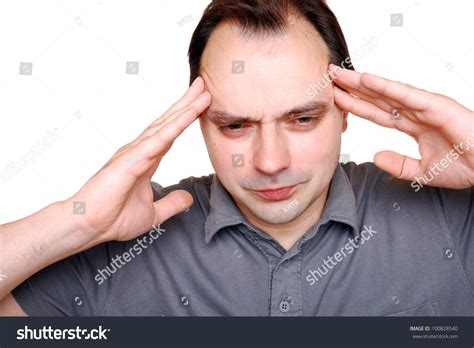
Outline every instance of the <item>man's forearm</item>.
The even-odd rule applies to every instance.
[[[72,214],[72,205],[67,201],[54,203],[27,217],[4,225],[0,225],[0,300],[6,296],[17,286],[32,275],[51,264],[72,255],[89,248],[101,242],[92,233],[82,230],[74,221]]]

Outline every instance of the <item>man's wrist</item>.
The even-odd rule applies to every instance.
[[[109,241],[105,238],[105,234],[91,228],[84,217],[85,213],[85,207],[83,207],[77,202],[69,200],[53,203],[51,213],[62,217],[64,222],[63,230],[67,235],[65,240],[68,240],[67,249],[75,253],[88,249],[94,246]]]

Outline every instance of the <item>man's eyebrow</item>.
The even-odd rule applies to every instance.
[[[322,113],[326,111],[330,108],[330,103],[323,101],[311,101],[311,102],[298,106],[286,111],[279,113],[283,117],[289,116],[295,114],[301,114],[305,113],[310,112]],[[252,122],[256,121],[256,120],[246,116],[240,116],[236,115],[223,111],[215,109],[209,109],[206,113],[207,116],[215,121],[220,122],[237,122],[235,123],[243,122]]]

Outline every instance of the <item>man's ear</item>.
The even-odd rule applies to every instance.
[[[343,112],[343,123],[342,132],[345,132],[347,130],[348,124],[348,112]]]

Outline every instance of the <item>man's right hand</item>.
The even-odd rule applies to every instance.
[[[25,315],[10,292],[24,281],[37,272],[53,263],[107,241],[116,240],[125,241],[137,237],[191,206],[193,202],[191,194],[183,190],[176,190],[154,203],[151,179],[164,155],[170,148],[175,139],[210,105],[211,95],[205,91],[203,79],[198,77],[182,98],[178,101],[162,116],[154,122],[134,141],[118,150],[113,156],[75,195],[64,201],[54,203],[23,219],[0,225],[0,270],[5,273],[0,284],[0,315]]]
[[[73,220],[86,232],[93,233],[99,241],[119,240],[123,241],[132,239],[152,229],[154,225],[159,225],[169,218],[189,208],[193,203],[192,195],[185,190],[176,190],[154,203],[151,185],[151,178],[156,171],[162,158],[170,148],[176,138],[210,105],[211,99],[209,92],[205,91],[203,79],[198,77],[180,100],[147,128],[143,132],[137,139],[119,149],[113,156],[77,193],[67,200],[65,204],[70,204],[72,214],[74,209],[84,210],[77,214],[73,214]]]

